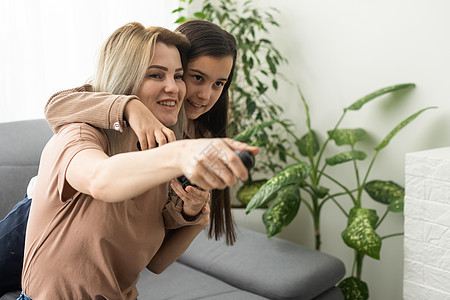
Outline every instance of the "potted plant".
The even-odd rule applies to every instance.
[[[351,111],[358,111],[365,105],[380,96],[400,90],[414,88],[414,84],[408,83],[385,87],[363,97],[344,109],[335,126],[326,133],[327,138],[323,143],[319,140],[317,132],[312,128],[309,109],[300,89],[298,89],[300,96],[305,108],[307,131],[304,135],[298,136],[287,127],[282,121],[277,121],[290,135],[295,151],[286,150],[285,154],[293,159],[295,163],[289,166],[269,179],[254,195],[246,207],[247,214],[259,207],[269,205],[263,215],[263,221],[266,227],[266,233],[269,238],[280,232],[293,220],[302,204],[306,207],[313,217],[316,250],[320,250],[321,238],[320,217],[323,206],[330,201],[334,202],[348,219],[347,226],[342,233],[342,237],[346,245],[353,249],[355,253],[354,263],[351,276],[343,280],[339,285],[347,299],[368,299],[368,288],[366,283],[361,280],[363,260],[366,255],[378,260],[383,239],[402,234],[396,233],[381,237],[375,232],[389,213],[401,213],[403,209],[404,188],[389,180],[369,180],[369,175],[374,165],[379,152],[383,150],[397,133],[422,113],[432,107],[422,109],[403,120],[373,149],[370,162],[366,170],[362,173],[358,161],[365,161],[370,155],[356,147],[367,136],[366,132],[363,128],[343,129],[339,127],[346,114]],[[352,164],[356,181],[356,186],[349,186],[342,183],[342,178],[328,174],[327,168],[337,168],[344,164]],[[365,208],[363,204],[364,192],[372,199],[385,205],[386,209],[381,218],[374,209]],[[332,142],[337,146],[348,148],[325,158],[324,155]],[[352,204],[351,210],[347,212],[340,203],[346,200],[350,200]],[[323,178],[327,178],[327,184],[323,184]],[[328,186],[331,182],[335,187]]]

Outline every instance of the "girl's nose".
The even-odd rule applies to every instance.
[[[200,89],[198,95],[198,97],[205,100],[209,100],[211,96],[211,89],[207,87],[203,87],[205,88]]]

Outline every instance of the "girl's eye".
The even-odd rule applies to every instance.
[[[193,78],[197,81],[199,81],[203,78],[201,76],[197,75],[193,75]]]
[[[218,87],[219,88],[224,86],[224,83],[222,82],[216,82],[214,83],[215,87]]]

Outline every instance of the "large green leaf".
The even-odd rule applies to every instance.
[[[327,158],[326,159],[326,163],[331,166],[332,166],[350,161],[357,159],[358,160],[363,160],[367,157],[366,153],[362,152],[363,151],[351,150],[353,151],[348,151],[340,153],[334,156]]]
[[[355,145],[356,142],[363,140],[366,136],[367,135],[365,130],[360,128],[356,128],[358,129],[342,129],[330,130],[327,132],[329,136],[330,139],[333,139],[338,146],[347,145]]]
[[[402,198],[395,198],[390,204],[389,203],[388,210],[395,213],[399,213],[404,211],[404,197],[400,197]]]
[[[243,184],[239,189],[236,196],[239,201],[245,206],[249,203],[251,199],[256,193],[260,188],[262,186],[267,182],[267,179],[262,179],[260,180],[252,181],[248,181]]]
[[[366,283],[355,277],[348,277],[340,282],[338,285],[344,295],[345,299],[346,300],[367,300],[369,297],[369,293],[368,286]]]
[[[247,214],[256,208],[260,207],[264,205],[271,199],[271,195],[277,192],[284,187],[288,185],[295,184],[299,185],[306,179],[309,174],[311,170],[311,166],[303,162],[302,162],[288,166],[282,171],[275,175],[266,182],[253,197],[245,209]]]
[[[263,217],[263,223],[265,224],[267,236],[270,238],[282,231],[286,226],[290,224],[297,214],[299,209],[301,200],[300,195],[300,190],[298,185],[294,184],[283,188],[282,192],[275,200],[269,208],[264,212]]]
[[[393,129],[383,140],[376,148],[375,146],[375,150],[378,151],[382,149],[387,146],[390,141],[398,132],[412,121],[417,117],[423,112],[429,109],[435,108],[437,107],[429,107],[422,109],[417,112],[404,120]]]
[[[276,120],[272,120],[270,121],[264,122],[260,124],[253,126],[234,136],[233,139],[242,142],[248,143],[252,137],[256,135],[256,133],[257,133],[265,128],[272,126],[275,122],[278,122]]]
[[[342,237],[345,243],[350,247],[373,258],[378,259],[380,258],[381,243],[381,239],[376,233],[374,229],[375,225],[378,220],[378,217],[375,210],[370,209],[358,208],[351,208],[347,228],[342,233]]]
[[[301,155],[305,156],[306,157],[310,156],[314,156],[319,150],[320,147],[318,139],[316,134],[314,130],[311,130],[311,135],[309,132],[304,135],[298,140],[296,142],[297,147]]]
[[[401,89],[405,89],[415,87],[415,83],[405,83],[407,84],[402,84],[386,87],[378,90],[372,93],[361,98],[343,110],[358,110],[364,105],[370,101],[378,97],[387,93],[396,91]]]
[[[404,188],[392,181],[372,180],[374,181],[367,182],[364,187],[365,190],[369,195],[372,199],[383,204],[390,204],[394,199],[403,198],[405,193]]]

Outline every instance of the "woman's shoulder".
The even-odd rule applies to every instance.
[[[86,123],[72,123],[63,126],[60,130],[57,135],[64,139],[77,140],[93,141],[97,141],[102,144],[107,144],[107,137],[103,129],[98,128]]]

